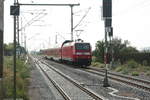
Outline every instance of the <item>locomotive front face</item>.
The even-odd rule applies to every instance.
[[[77,64],[82,65],[90,65],[91,63],[91,47],[89,43],[75,43],[75,59],[74,59]]]
[[[83,50],[88,51],[92,48],[90,48],[90,44],[88,43],[76,43],[75,45],[75,49],[78,50]]]

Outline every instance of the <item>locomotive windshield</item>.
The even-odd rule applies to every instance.
[[[90,48],[90,44],[88,43],[76,43],[75,46],[76,50],[89,50]]]

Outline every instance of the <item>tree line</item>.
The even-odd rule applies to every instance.
[[[4,56],[13,56],[14,52],[14,44],[12,43],[8,43],[10,44],[4,44]],[[17,50],[17,54],[18,52],[21,53],[26,53],[26,52],[25,48],[21,46],[17,46],[16,50],[17,48],[16,52]]]
[[[144,50],[140,51],[138,50],[134,47],[130,46],[130,42],[127,40],[123,41],[123,40],[119,38],[115,38],[111,40],[111,43],[110,41],[108,42],[109,54],[108,52],[109,58],[109,62],[111,62],[113,56],[115,62],[121,62],[119,63],[123,64],[129,60],[134,60],[139,63],[141,64],[145,64],[150,65],[150,50]],[[93,52],[93,56],[95,57],[95,61],[99,62],[104,63],[104,53],[105,43],[102,39],[101,41],[97,41],[96,45],[96,49]]]

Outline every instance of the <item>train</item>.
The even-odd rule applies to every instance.
[[[63,42],[61,46],[62,47],[56,48],[54,48],[42,50],[42,54],[44,54],[45,58],[58,61],[64,63],[69,63],[75,65],[87,66],[91,65],[92,57],[91,47],[90,43],[85,42],[81,41],[74,41],[76,42],[69,40],[67,40]]]

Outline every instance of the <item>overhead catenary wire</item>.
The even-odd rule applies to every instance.
[[[74,15],[84,12],[88,11],[86,10],[90,8],[88,6],[88,8],[82,9],[78,11],[74,12]]]
[[[35,22],[36,22],[40,19],[44,17],[47,13],[46,13],[44,14],[42,15],[44,16],[40,16],[37,20],[33,20],[32,22],[25,24],[28,26],[29,26]]]
[[[27,23],[20,30],[24,29],[24,28],[26,28],[27,26],[30,26],[32,23],[36,22],[36,20],[38,20],[44,17],[47,13],[43,13],[45,10],[44,10],[38,13],[35,17],[33,17],[30,21],[27,21]],[[41,14],[43,14],[43,16],[40,16]],[[23,16],[26,21],[26,18]],[[37,19],[35,20],[35,19]]]
[[[91,9],[91,7],[89,7],[87,12],[86,13],[81,19],[79,22],[73,29],[77,28],[81,23],[83,20],[87,15]]]

